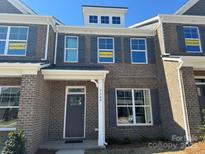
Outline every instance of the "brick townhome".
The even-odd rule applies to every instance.
[[[201,124],[201,111],[205,106],[205,51],[205,0],[190,0],[174,14],[168,15],[160,15],[127,28],[125,26],[125,17],[128,7],[82,6],[84,23],[83,27],[67,26],[51,16],[42,16],[37,14],[19,0],[0,0],[0,137],[4,139],[8,132],[20,128],[25,129],[26,139],[26,147],[29,154],[33,154],[38,149],[39,145],[47,141],[64,140],[97,140],[99,148],[106,144],[106,139],[113,138],[120,140],[127,138],[134,140],[140,140],[144,138],[158,139],[163,138],[171,139],[173,135],[183,136],[185,142],[192,142],[197,132],[196,128]]]

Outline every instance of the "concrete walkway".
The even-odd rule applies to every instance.
[[[79,150],[75,149],[77,150],[60,150],[57,152],[55,153],[58,154],[84,154],[84,150]]]

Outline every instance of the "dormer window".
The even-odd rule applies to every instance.
[[[89,18],[89,23],[98,23],[98,16],[90,15]]]
[[[104,24],[109,24],[109,16],[101,16],[101,23]]]
[[[121,24],[121,22],[120,17],[112,17],[112,24]]]

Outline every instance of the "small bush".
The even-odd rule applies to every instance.
[[[202,112],[202,124],[199,128],[199,133],[198,138],[200,141],[205,140],[205,109],[203,109]]]
[[[13,131],[8,134],[8,139],[5,143],[5,146],[3,150],[2,154],[26,154],[25,147],[25,138],[24,131],[20,129],[19,130]]]

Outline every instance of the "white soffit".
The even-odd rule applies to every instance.
[[[38,71],[40,71],[40,69],[45,67],[49,66],[49,64],[45,64],[43,65],[40,63],[34,63],[36,64],[32,63],[0,63],[0,77],[21,77],[23,75],[37,75]]]
[[[198,0],[190,0],[186,3],[179,9],[174,13],[177,15],[182,15],[188,10],[192,7],[198,2],[200,1]]]
[[[41,71],[44,76],[44,79],[47,80],[97,80],[102,79],[102,80],[106,78],[106,75],[110,72],[108,71],[91,70],[53,70],[45,69]]]

